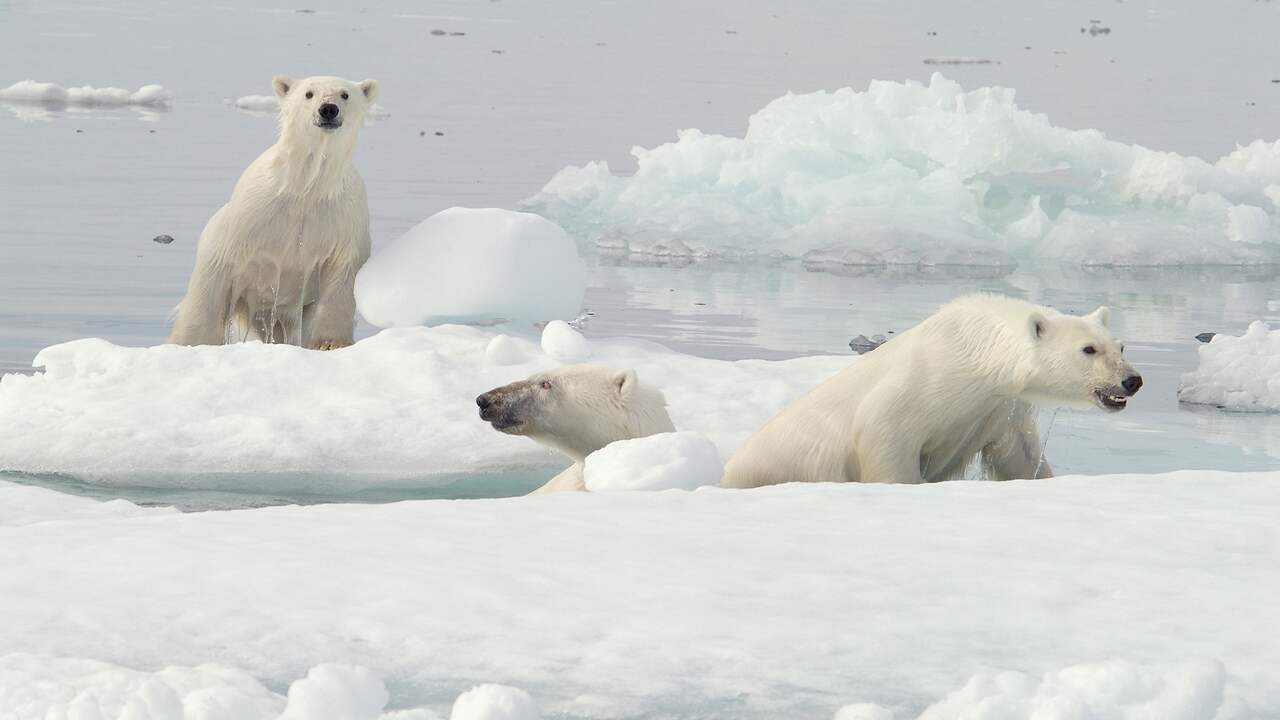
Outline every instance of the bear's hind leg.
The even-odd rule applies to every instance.
[[[1053,476],[1052,468],[1044,458],[1035,420],[1035,409],[1027,404],[1013,410],[1008,429],[1003,436],[985,446],[982,451],[982,461],[994,480],[1029,479],[1049,478]]]
[[[172,329],[166,342],[170,344],[189,345],[221,345],[226,343],[228,317],[231,303],[225,277],[220,270],[210,269],[197,263],[186,294],[175,310]]]

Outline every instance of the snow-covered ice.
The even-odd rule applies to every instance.
[[[251,343],[222,346],[126,348],[95,339],[78,340],[43,350],[34,361],[44,372],[0,377],[0,469],[75,473],[93,482],[192,482],[177,475],[147,478],[148,473],[206,474],[197,484],[211,490],[246,477],[220,478],[211,474],[253,472],[346,474],[327,489],[313,477],[248,478],[254,483],[282,483],[316,492],[342,492],[416,477],[561,466],[565,458],[528,439],[498,433],[476,417],[474,398],[482,392],[560,364],[532,339],[514,336],[499,341],[497,329],[443,326],[390,329],[341,350],[321,353],[288,346]],[[630,368],[665,393],[675,426],[707,434],[726,455],[784,405],[855,359],[825,356],[778,361],[723,361],[676,353],[649,342],[620,339],[590,342],[591,361]]]
[[[160,85],[146,85],[135,91],[114,87],[98,88],[89,86],[73,87],[64,87],[51,83],[23,80],[0,90],[0,102],[52,105],[95,106],[140,106],[165,107],[172,101],[172,93]]]
[[[1270,630],[1280,624],[1280,548],[1276,533],[1280,475],[1187,471],[1160,476],[1117,475],[1003,483],[955,482],[923,486],[795,484],[749,491],[560,494],[527,498],[270,508],[207,513],[88,516],[0,528],[0,692],[38,717],[95,687],[100,695],[159,676],[185,702],[200,682],[209,708],[225,693],[282,711],[284,687],[308,683],[286,699],[321,697],[318,680],[349,705],[379,699],[377,677],[389,694],[386,709],[424,709],[446,718],[457,695],[486,682],[528,691],[547,718],[831,718],[842,706],[865,704],[909,720],[937,705],[928,720],[971,717],[1130,720],[1269,720],[1280,715],[1280,648]],[[85,501],[25,486],[5,496],[9,505]],[[200,717],[255,720],[273,715],[210,715]],[[312,668],[337,661],[349,671]]]
[[[1198,348],[1200,364],[1194,371],[1184,374],[1178,392],[1178,399],[1184,403],[1211,405],[1238,411],[1280,411],[1280,329],[1271,331],[1265,322],[1252,322],[1243,336],[1237,337],[1219,333],[1209,343]]]
[[[1047,117],[1019,108],[1010,89],[986,87],[968,91],[937,73],[928,83],[873,81],[865,92],[845,89],[779,97],[751,117],[742,139],[682,129],[676,141],[651,149],[633,148],[638,167],[634,175],[614,175],[603,161],[563,169],[523,206],[558,222],[578,238],[608,251],[637,255],[784,256],[833,265],[1007,265],[1025,257],[1039,257],[1093,266],[1250,265],[1280,262],[1280,234],[1274,221],[1280,196],[1280,143],[1255,142],[1213,162],[1113,141],[1097,130],[1070,130],[1052,125]]]
[[[375,253],[357,275],[355,290],[358,307],[363,317],[379,328],[466,321],[543,321],[575,318],[581,309],[587,270],[572,239],[556,224],[536,215],[493,208],[481,209],[454,207],[433,215]]]
[[[699,487],[718,485],[723,472],[723,463],[716,445],[700,432],[680,431],[616,441],[588,455],[584,468],[584,481],[587,490],[594,492],[637,490],[695,489]]]

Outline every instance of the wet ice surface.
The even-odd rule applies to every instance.
[[[264,9],[247,2],[180,8],[147,1],[96,4],[61,2],[0,6],[3,87],[27,78],[72,86],[136,88],[157,82],[175,94],[170,109],[0,105],[0,145],[11,171],[0,176],[6,222],[0,225],[0,371],[26,371],[39,348],[92,335],[123,344],[151,345],[165,336],[165,315],[182,295],[200,227],[229,194],[236,175],[273,139],[273,119],[229,107],[236,97],[268,93],[271,74],[325,72],[380,79],[391,118],[363,130],[356,159],[368,182],[375,247],[391,240],[431,214],[452,205],[514,207],[567,165],[605,158],[617,173],[635,168],[628,149],[667,142],[683,127],[740,136],[750,114],[783,93],[866,86],[871,79],[929,79],[928,57],[988,57],[997,63],[946,66],[946,75],[971,88],[998,84],[1017,89],[1019,106],[1047,114],[1060,127],[1101,129],[1112,139],[1213,159],[1256,139],[1274,139],[1280,92],[1271,81],[1277,50],[1264,34],[1237,31],[1276,22],[1274,4],[1115,3],[1110,0],[1036,9],[1008,0],[988,5],[986,14],[944,2],[926,11],[892,2],[791,7],[756,1],[719,7],[668,2],[599,6],[589,2],[537,3],[507,0],[478,4],[395,2],[352,8],[334,1]],[[777,358],[813,353],[849,354],[850,338],[906,328],[961,291],[989,288],[1077,312],[1107,302],[1147,385],[1125,413],[1060,412],[1048,430],[1048,454],[1061,472],[1156,471],[1183,468],[1270,469],[1280,462],[1280,420],[1179,408],[1173,396],[1180,373],[1195,367],[1194,335],[1204,331],[1242,333],[1250,320],[1278,321],[1280,296],[1274,271],[1083,271],[1028,265],[1001,277],[985,271],[882,272],[855,276],[810,271],[797,264],[630,265],[596,258],[589,277],[587,337],[641,336],[696,355]],[[235,490],[202,498],[140,488],[126,493],[141,502],[206,507],[313,501],[292,479],[257,494],[248,475]],[[83,479],[38,477],[25,480],[85,493]],[[518,492],[528,478],[493,479],[493,495]],[[1094,17],[1113,30],[1106,36],[1079,33]],[[176,238],[169,246],[150,241],[160,233]],[[421,487],[403,498],[437,492]]]

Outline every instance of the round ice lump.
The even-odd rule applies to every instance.
[[[540,344],[544,352],[551,357],[562,362],[580,362],[588,358],[593,354],[589,343],[584,336],[567,323],[560,320],[555,320],[547,324],[543,331]]]
[[[593,492],[632,490],[657,490],[680,489],[690,490],[704,486],[718,485],[723,473],[723,464],[716,446],[705,436],[698,432],[682,431],[616,441],[589,455],[585,460],[584,479],[586,488]]]
[[[508,321],[525,323],[576,317],[581,307],[585,290],[586,268],[572,239],[558,225],[538,215],[491,208],[479,209],[453,207],[431,216],[385,247],[368,261],[356,277],[355,296],[361,316],[380,328],[453,323]]]
[[[527,693],[517,688],[494,684],[482,684],[464,693],[457,698],[452,709],[450,720],[541,720],[541,714],[537,706]]]

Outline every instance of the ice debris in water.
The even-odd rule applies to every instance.
[[[968,91],[937,73],[928,83],[875,81],[866,89],[784,95],[753,115],[742,138],[687,129],[673,143],[632,151],[638,166],[634,174],[614,174],[604,161],[561,170],[523,206],[559,223],[581,241],[613,253],[669,257],[800,258],[826,265],[973,265],[1007,267],[1026,257],[1045,258],[1091,266],[1261,265],[1280,262],[1280,235],[1276,220],[1280,198],[1280,143],[1257,141],[1212,162],[1110,140],[1098,130],[1072,130],[1052,125],[1046,116],[1017,107],[1014,90],[991,86]]]
[[[87,86],[66,88],[52,83],[23,80],[0,90],[0,102],[23,103],[33,103],[49,105],[112,106],[142,106],[163,107],[169,105],[173,95],[161,85],[146,85],[134,91],[114,87],[98,88]]]
[[[584,482],[587,489],[593,492],[641,490],[695,489],[699,487],[718,485],[723,472],[723,463],[716,445],[701,433],[689,431],[665,433],[613,442],[587,456],[584,469]]]
[[[863,354],[871,351],[883,344],[887,338],[882,334],[876,334],[868,338],[864,335],[860,334],[849,342],[850,349],[859,354]]]
[[[1270,330],[1266,322],[1256,321],[1251,323],[1244,335],[1239,337],[1219,333],[1212,336],[1208,343],[1198,348],[1199,362],[1197,369],[1182,376],[1177,398],[1184,403],[1212,405],[1226,409],[1244,411],[1280,411],[1280,330]]]
[[[1195,336],[1196,340],[1202,343],[1207,343],[1211,342],[1216,335],[1216,333],[1210,332],[1203,332]]]
[[[532,322],[576,318],[581,310],[587,270],[572,239],[555,223],[534,214],[491,208],[452,208],[434,214],[373,255],[360,271],[355,282],[355,296],[361,316],[381,328],[454,322],[491,322],[497,320]]]
[[[153,242],[164,245],[168,245],[174,242],[174,238],[170,235],[166,234],[161,234],[153,237]]]

